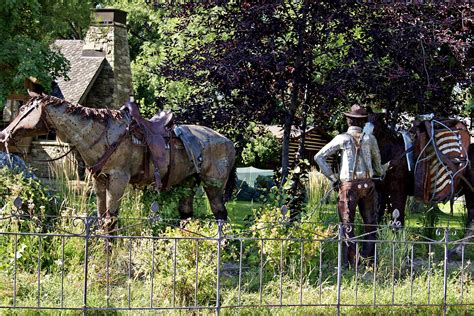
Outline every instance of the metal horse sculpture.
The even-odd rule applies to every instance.
[[[465,140],[461,146],[461,138],[448,130],[440,131],[434,139],[439,147],[429,149],[429,140],[420,141],[421,136],[418,132],[414,147],[414,160],[420,162],[427,160],[424,170],[418,164],[410,167],[406,157],[413,149],[407,148],[402,136],[389,128],[385,123],[382,114],[370,114],[368,120],[374,124],[374,135],[377,139],[381,154],[382,164],[390,162],[390,166],[383,180],[376,187],[379,198],[379,211],[378,216],[380,221],[386,211],[392,214],[396,209],[400,213],[399,220],[403,226],[407,197],[415,195],[418,197],[422,196],[425,203],[429,197],[432,203],[439,202],[437,194],[442,193],[443,189],[448,192],[448,196],[452,198],[464,195],[467,209],[467,215],[466,226],[468,230],[465,240],[470,240],[474,238],[474,193],[473,189],[474,179],[474,144],[468,145]],[[442,150],[448,155],[453,152],[458,158],[453,159],[458,162],[458,177],[454,179],[455,172],[449,171],[439,158]],[[452,251],[458,253],[461,248],[459,243]],[[431,193],[422,192],[427,187]],[[418,123],[415,128],[425,124]],[[448,144],[454,140],[456,144]],[[457,120],[452,122],[456,124]]]
[[[150,184],[154,181],[152,164],[149,159],[146,146],[137,143],[129,129],[132,120],[122,111],[103,109],[94,109],[72,104],[56,97],[44,96],[34,97],[25,105],[20,108],[19,114],[0,134],[0,141],[7,148],[9,143],[21,137],[45,134],[54,129],[59,137],[68,141],[75,147],[94,176],[94,188],[96,193],[99,220],[112,219],[103,222],[105,231],[111,234],[116,228],[116,217],[119,211],[120,201],[127,184],[142,185]],[[230,140],[209,128],[193,125],[182,125],[201,146],[200,169],[198,173],[194,162],[190,158],[181,140],[172,133],[172,129],[162,128],[165,134],[159,136],[164,138],[167,145],[164,170],[159,170],[164,179],[164,189],[184,182],[194,188],[197,180],[201,180],[216,219],[227,220],[227,211],[224,204],[224,195],[227,184],[231,184],[229,178],[233,173],[235,158],[235,148]],[[182,219],[191,217],[193,212],[192,205],[193,196],[187,196],[180,201],[179,210]],[[163,124],[169,124],[169,117],[165,117]]]

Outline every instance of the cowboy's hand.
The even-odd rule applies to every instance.
[[[338,191],[341,184],[341,181],[339,180],[335,180],[337,181],[332,182],[332,187],[334,191]]]
[[[392,166],[391,161],[388,161],[388,162],[382,165],[383,174],[386,174],[388,170],[392,169],[393,168],[393,164]]]

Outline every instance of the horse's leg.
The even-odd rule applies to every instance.
[[[126,172],[122,171],[113,171],[109,172],[108,179],[107,194],[106,205],[107,203],[106,211],[107,223],[105,229],[108,234],[116,232],[117,228],[117,218],[122,197],[126,187],[129,182],[130,178],[130,174]]]
[[[104,177],[98,176],[93,178],[93,184],[96,195],[97,203],[97,210],[98,214],[97,215],[100,223],[102,223],[102,220],[105,218],[106,214],[107,205],[106,204],[106,197],[107,179]]]
[[[467,211],[466,228],[468,229],[468,233],[470,233],[470,235],[474,234],[474,192],[468,191],[468,189],[466,189],[465,197]]]
[[[469,188],[465,188],[465,203],[467,210],[467,216],[465,225],[466,229],[466,234],[464,238],[466,242],[472,242],[474,239],[474,192],[471,192]],[[461,256],[462,254],[462,247],[466,244],[462,243],[458,243],[450,252],[450,256],[454,254]]]
[[[390,220],[393,220],[393,212],[398,209],[399,215],[396,220],[400,221],[402,226],[404,225],[406,204],[408,193],[408,188],[407,188],[410,175],[407,168],[406,163],[402,163],[394,163],[395,166],[393,170],[387,171],[386,180],[388,177],[389,181],[383,189],[383,194],[385,198],[383,207],[386,208]],[[379,218],[379,222],[383,219]],[[380,211],[379,214],[380,217]]]
[[[383,219],[387,205],[388,198],[388,194],[387,194],[383,184],[381,181],[376,181],[375,184],[375,206],[377,217],[377,223],[381,223]]]
[[[217,220],[227,220],[227,211],[224,204],[224,188],[222,187],[217,187],[209,185],[204,184],[204,189],[209,200],[211,208],[216,219]]]
[[[405,211],[407,198],[407,193],[405,189],[401,189],[398,191],[393,191],[393,194],[389,197],[390,203],[388,209],[390,213],[390,216],[393,220],[393,212],[398,209],[400,216],[396,219],[401,222],[401,226],[404,226],[405,215]]]
[[[180,218],[182,220],[187,219],[192,217],[193,215],[193,203],[194,197],[196,190],[196,182],[193,178],[190,182],[185,184],[184,186],[190,189],[190,193],[188,194],[180,200],[178,210],[179,208]]]

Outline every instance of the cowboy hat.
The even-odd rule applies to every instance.
[[[351,110],[350,112],[345,112],[344,115],[348,117],[357,118],[367,118],[368,116],[368,114],[365,108],[357,104],[353,104],[355,105],[352,105]]]

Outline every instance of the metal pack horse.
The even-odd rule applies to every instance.
[[[384,180],[376,187],[380,197],[379,216],[380,220],[386,210],[391,214],[395,211],[400,214],[399,219],[401,224],[404,225],[405,206],[408,195],[414,196],[419,200],[428,204],[450,201],[452,206],[454,198],[464,195],[467,211],[466,222],[467,234],[463,240],[470,243],[474,238],[474,148],[474,144],[470,144],[470,134],[465,124],[461,121],[452,119],[438,120],[431,117],[427,119],[415,121],[410,131],[411,138],[407,132],[400,134],[395,132],[386,125],[382,114],[370,114],[369,119],[374,125],[374,134],[377,139],[381,152],[382,163],[391,162]],[[452,252],[460,254],[463,242],[458,242]]]
[[[42,135],[54,130],[61,139],[66,139],[79,153],[93,176],[94,187],[97,197],[98,216],[101,220],[109,218],[104,227],[108,234],[116,230],[116,217],[119,211],[120,201],[127,184],[145,185],[154,183],[154,166],[147,147],[136,141],[137,134],[132,133],[133,118],[124,111],[105,109],[95,109],[73,104],[58,98],[42,94],[30,99],[28,103],[21,107],[18,115],[0,134],[0,140],[6,147],[20,137]],[[166,146],[159,171],[163,178],[163,190],[184,183],[192,187],[194,192],[197,181],[201,181],[216,219],[227,220],[227,211],[224,204],[225,189],[232,185],[230,178],[233,173],[235,158],[235,147],[229,139],[207,127],[192,125],[173,126],[170,115],[160,115],[153,123],[161,133],[153,136],[162,138],[162,142]],[[179,210],[182,219],[192,216],[193,195],[184,198],[180,201]]]

